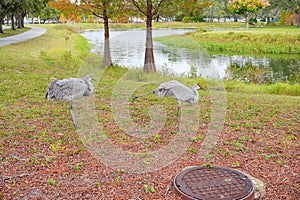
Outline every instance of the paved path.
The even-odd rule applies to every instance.
[[[23,33],[16,35],[8,37],[2,38],[0,38],[0,46],[3,46],[8,45],[14,43],[22,42],[39,36],[43,34],[48,30],[44,28],[34,27],[28,27],[31,28],[31,29]]]

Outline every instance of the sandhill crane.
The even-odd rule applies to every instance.
[[[94,87],[90,80],[95,80],[89,75],[87,75],[84,79],[76,78],[69,78],[61,80],[57,79],[49,83],[48,87],[46,91],[46,97],[49,101],[50,100],[54,99],[64,101],[70,101],[70,109],[75,129],[77,129],[77,125],[74,113],[73,112],[73,100],[79,99],[83,96],[88,96],[93,93],[94,89]]]
[[[189,88],[183,84],[176,80],[172,80],[172,81],[162,83],[159,87],[148,93],[137,96],[134,97],[133,101],[142,96],[148,95],[149,94],[153,94],[157,93],[157,94],[159,98],[164,97],[170,96],[176,99],[178,103],[177,116],[178,118],[181,107],[181,102],[187,102],[191,104],[193,104],[197,103],[199,99],[199,95],[197,91],[198,89],[202,89],[205,90],[199,85],[201,84],[195,84],[190,88]]]

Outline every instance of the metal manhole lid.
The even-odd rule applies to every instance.
[[[174,182],[174,186],[177,192],[183,199],[194,200],[215,200],[219,199],[224,200],[247,200],[254,199],[254,192],[253,185],[251,181],[246,175],[241,172],[228,168],[218,166],[210,167],[198,166],[189,168],[181,172],[175,177]]]

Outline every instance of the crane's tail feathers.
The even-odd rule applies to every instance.
[[[137,99],[143,96],[149,95],[150,94],[154,94],[155,93],[155,89],[154,91],[151,91],[147,93],[137,96],[134,97],[132,101],[133,102]]]

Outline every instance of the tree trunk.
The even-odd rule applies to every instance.
[[[104,43],[104,47],[103,60],[102,62],[103,66],[109,67],[113,65],[112,62],[110,51],[110,46],[109,29],[109,20],[107,15],[107,11],[105,8],[103,12],[104,26],[104,39],[105,39]]]
[[[25,11],[21,13],[23,14],[22,15],[21,24],[22,28],[25,28],[24,21],[25,16],[26,18],[26,11]]]
[[[15,14],[11,14],[11,26],[12,30],[16,30],[15,26],[14,15]]]
[[[23,28],[22,25],[22,14],[19,14],[18,17],[17,21],[18,29],[22,29]]]
[[[4,21],[2,17],[0,17],[0,33],[3,33],[3,23]]]
[[[300,26],[300,0],[298,0],[297,4],[298,6],[298,15],[297,13],[298,19],[297,28],[299,28]]]
[[[246,25],[246,30],[250,29],[249,28],[249,25],[248,14],[245,15]]]
[[[25,27],[24,22],[24,17],[22,17],[21,24],[22,28],[24,28]]]
[[[147,19],[146,26],[147,24],[146,33],[146,42],[145,53],[144,68],[144,72],[155,72],[156,70],[154,56],[153,48],[152,29],[152,19],[153,15],[152,10],[152,2],[151,0],[147,0]]]

